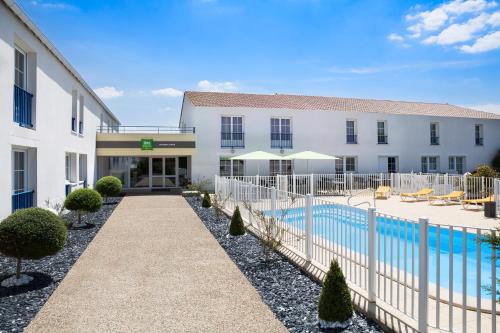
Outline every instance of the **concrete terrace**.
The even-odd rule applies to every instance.
[[[262,301],[259,295],[215,240],[183,198],[176,196],[135,196],[124,198],[112,215],[26,330],[26,332],[181,332],[286,332],[285,328]]]

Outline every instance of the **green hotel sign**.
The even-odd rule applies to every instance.
[[[154,140],[152,139],[141,139],[140,142],[141,150],[153,150],[154,148]]]

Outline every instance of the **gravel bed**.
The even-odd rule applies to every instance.
[[[318,328],[317,311],[317,304],[321,290],[321,286],[307,276],[298,268],[281,255],[274,253],[270,262],[266,263],[263,258],[262,251],[259,240],[250,234],[238,237],[228,236],[228,227],[230,220],[225,216],[217,219],[212,209],[201,208],[201,200],[189,197],[185,198],[215,238],[259,293],[263,300],[290,332],[326,332]],[[356,312],[353,317],[353,324],[342,332],[384,332],[377,324]]]
[[[92,240],[101,227],[106,221],[118,204],[121,198],[109,198],[109,204],[104,204],[99,212],[87,214],[81,220],[95,225],[79,229],[69,229],[67,242],[63,249],[55,255],[38,260],[24,260],[22,264],[22,272],[36,278],[30,284],[22,287],[5,288],[0,286],[0,333],[9,332],[22,332],[32,319],[38,312],[61,281]],[[0,255],[0,281],[15,273],[15,260],[4,256]],[[62,217],[68,221],[77,222],[76,215],[71,212]]]

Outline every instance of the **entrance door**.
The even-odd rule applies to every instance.
[[[388,173],[396,173],[397,171],[397,157],[388,157],[387,160],[387,167]]]
[[[152,158],[152,170],[151,181],[152,187],[164,187],[164,176],[163,178],[164,172],[164,158]]]
[[[173,157],[173,158],[164,158],[165,166],[164,179],[165,183],[164,187],[173,187],[177,186],[177,171],[176,173],[177,168],[176,163],[177,165],[177,158]]]
[[[130,170],[130,188],[141,188],[150,187],[149,170],[149,159],[146,157],[135,157],[131,159]]]

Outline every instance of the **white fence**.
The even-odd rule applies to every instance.
[[[464,199],[476,199],[485,198],[493,195],[497,205],[498,214],[500,215],[500,179],[485,177],[476,177],[469,175],[431,174],[376,173],[366,174],[344,173],[346,174],[314,174],[302,175],[298,174],[269,176],[253,176],[233,177],[244,182],[265,187],[274,187],[278,190],[302,195],[311,194],[317,196],[354,195],[367,189],[375,190],[380,186],[390,186],[393,194],[398,194],[406,192],[414,192],[424,188],[433,188],[433,195],[444,195],[454,191],[464,191]]]
[[[489,245],[481,242],[481,238],[495,231],[476,228],[457,227],[432,223],[426,219],[416,221],[377,212],[374,208],[365,209],[333,203],[309,194],[305,195],[254,184],[255,177],[240,180],[215,176],[216,191],[225,201],[225,208],[231,213],[238,205],[246,222],[258,228],[253,212],[260,211],[268,218],[273,217],[277,226],[286,232],[281,243],[325,271],[332,259],[337,260],[351,288],[363,294],[372,306],[371,315],[375,316],[381,312],[373,311],[375,304],[383,304],[401,315],[395,315],[410,324],[416,321],[419,332],[425,332],[431,327],[450,332],[496,332],[497,327],[496,298],[496,278],[499,272],[496,266],[496,252]],[[269,181],[276,185],[282,186],[280,177],[272,179],[266,177],[264,182]],[[322,181],[322,175],[314,175],[308,179]],[[490,295],[484,289],[485,284],[493,287]],[[286,189],[291,188],[288,182]]]

